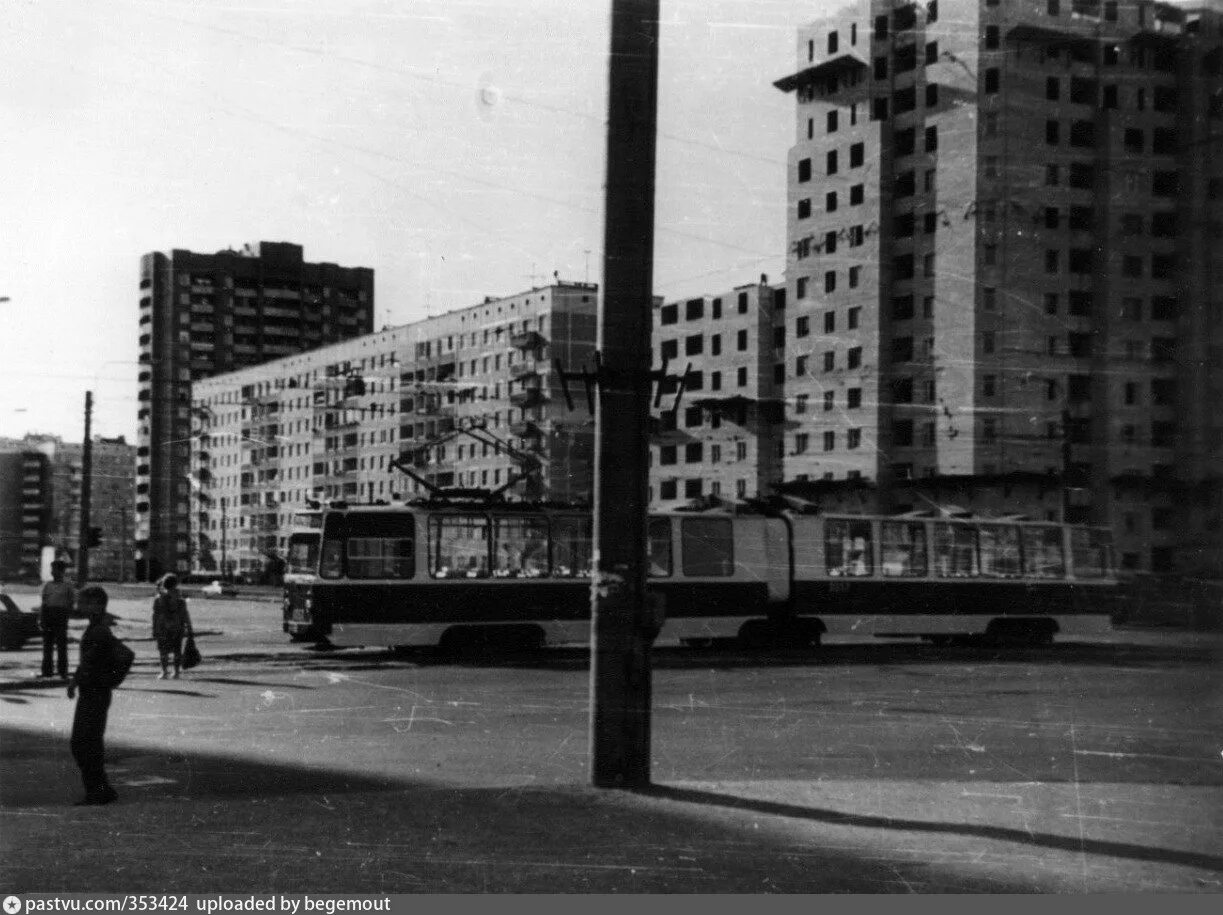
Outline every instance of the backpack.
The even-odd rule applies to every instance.
[[[134,663],[135,655],[131,649],[118,639],[113,638],[110,649],[108,687],[114,689],[120,685],[126,677]]]

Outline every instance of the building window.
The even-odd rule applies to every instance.
[[[838,169],[838,154],[836,150],[829,150],[826,155],[826,175],[833,175],[837,173]]]
[[[847,313],[847,325],[848,329],[857,329],[859,326],[861,307],[851,307]]]
[[[1070,83],[1070,102],[1078,104],[1096,105],[1097,100],[1097,90],[1095,80],[1081,77],[1072,77]]]
[[[1045,94],[1047,100],[1056,101],[1060,99],[1060,81],[1058,77],[1046,77],[1046,90]]]
[[[799,355],[795,361],[795,377],[798,378],[804,377],[807,373],[807,369],[808,355]]]
[[[808,449],[809,437],[807,433],[797,433],[795,437],[794,454],[804,454]]]
[[[831,431],[827,431],[823,433],[822,439],[823,451],[829,452],[835,449],[835,432]]]
[[[801,394],[796,397],[794,414],[805,414],[807,410],[807,406],[809,395],[805,394]]]
[[[826,212],[836,212],[838,203],[837,193],[835,191],[826,193]]]
[[[811,215],[811,201],[809,198],[799,199],[797,206],[797,218],[801,220],[809,218]]]
[[[862,347],[852,347],[847,352],[847,362],[848,368],[853,369],[861,367]]]
[[[806,158],[798,161],[798,182],[802,183],[810,181],[812,172],[811,167],[811,158]]]
[[[746,367],[739,367],[737,370],[737,384],[739,387],[743,387],[747,386],[748,380],[748,373]]]
[[[826,123],[827,133],[832,133],[837,131],[838,127],[838,111],[834,109],[827,112]]]
[[[982,351],[986,354],[991,354],[995,352],[996,336],[994,331],[986,331],[982,333]]]
[[[738,330],[736,339],[738,351],[746,351],[748,348],[748,330]]]
[[[1059,252],[1055,249],[1046,249],[1044,257],[1044,266],[1046,274],[1057,274],[1059,267]]]
[[[864,185],[861,184],[851,186],[850,191],[850,204],[855,205],[863,203],[864,199]]]
[[[835,351],[825,351],[823,354],[823,371],[828,372],[833,371],[835,367]]]
[[[1090,290],[1070,290],[1068,297],[1068,313],[1073,316],[1086,317],[1090,317],[1092,313],[1093,296]]]
[[[852,428],[847,430],[846,443],[846,447],[851,450],[859,448],[861,444],[861,428]]]
[[[689,336],[685,340],[685,354],[690,356],[703,354],[703,346],[704,340],[703,335],[698,334]]]
[[[849,388],[847,391],[847,409],[856,409],[861,407],[861,388]]]
[[[826,271],[824,278],[824,288],[826,293],[834,292],[836,288],[836,271]]]
[[[848,275],[850,288],[857,288],[860,282],[861,268],[860,266],[854,266],[849,268]]]
[[[994,94],[999,91],[1000,83],[1000,77],[998,68],[986,68],[984,75],[984,92],[987,94]]]
[[[810,331],[809,326],[810,328],[809,316],[801,316],[796,319],[796,337],[802,338],[808,336]]]

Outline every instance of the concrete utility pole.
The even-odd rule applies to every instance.
[[[592,589],[591,702],[591,778],[597,787],[643,787],[650,782],[651,674],[649,652],[654,633],[646,588],[648,562],[647,509],[656,128],[659,0],[612,0],[605,205],[603,297],[598,336],[604,369],[598,381],[594,502],[596,579]]]
[[[80,518],[76,570],[76,583],[78,588],[83,587],[88,579],[88,556],[91,521],[90,516],[92,480],[92,442],[91,438],[92,392],[87,390],[85,397],[84,437],[82,455],[82,475],[80,491]]]

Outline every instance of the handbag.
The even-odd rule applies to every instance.
[[[189,670],[199,665],[202,659],[199,651],[195,643],[193,634],[188,634],[182,656],[182,667]]]
[[[113,638],[110,651],[108,687],[113,689],[119,686],[127,676],[133,664],[135,656],[134,652],[120,640]]]

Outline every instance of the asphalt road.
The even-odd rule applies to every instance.
[[[808,653],[664,650],[654,656],[653,790],[610,793],[587,788],[588,675],[583,651],[569,648],[491,659],[364,651],[317,651],[287,642],[275,602],[191,601],[204,664],[182,681],[157,681],[146,600],[117,599],[117,632],[137,650],[137,668],[115,699],[107,741],[120,803],[107,808],[72,808],[79,786],[66,746],[72,708],[59,688],[36,684],[37,651],[0,653],[0,816],[0,890],[101,889],[160,891],[839,891],[1208,891],[1223,889],[1223,645],[1217,635],[1117,632],[1099,641],[1011,651],[838,641]]]

